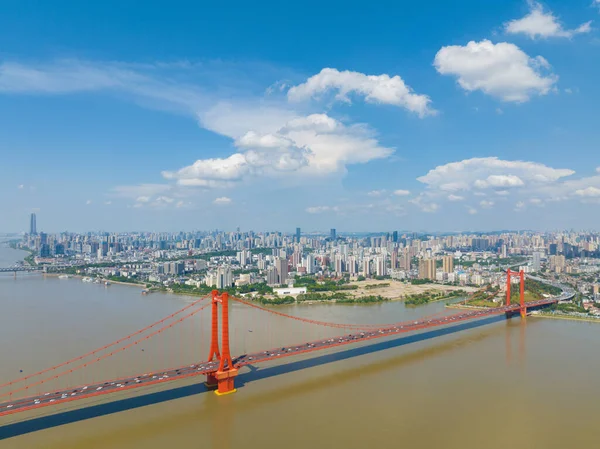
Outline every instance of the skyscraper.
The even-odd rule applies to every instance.
[[[398,231],[393,231],[392,236],[392,240],[394,243],[398,242]]]
[[[454,260],[452,255],[445,255],[447,256],[443,256],[442,261],[443,259],[443,272],[446,273],[452,273],[454,270]]]
[[[280,284],[284,284],[287,282],[288,270],[288,263],[287,258],[276,258],[275,261],[275,267],[277,272],[278,278],[278,283]]]
[[[334,241],[337,239],[336,233],[336,229],[334,228],[333,227],[330,231],[330,238],[333,242]]]
[[[302,228],[298,227],[296,229],[296,242],[298,243],[300,242],[301,234],[301,229]]]
[[[541,267],[541,259],[542,253],[540,252],[535,251],[534,253],[533,251],[532,270],[535,272],[539,272]]]
[[[31,213],[30,220],[30,235],[35,235],[37,234],[36,219],[36,215],[35,213]]]
[[[436,280],[436,263],[435,259],[426,259],[428,258],[419,260],[419,278],[423,279]]]

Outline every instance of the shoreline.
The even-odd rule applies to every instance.
[[[146,289],[145,284],[126,282],[109,280],[103,278],[101,284],[107,281],[111,284],[115,284],[128,286],[137,287],[142,289]],[[65,274],[63,273],[42,273],[43,276],[52,277],[58,277]],[[73,278],[82,279],[88,276],[84,276],[76,274],[68,274],[68,278]]]
[[[588,318],[578,317],[566,315],[561,315],[539,314],[531,314],[530,317],[536,317],[552,319],[561,320],[576,321],[587,322],[600,323],[600,318]]]

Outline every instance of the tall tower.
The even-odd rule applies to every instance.
[[[298,227],[296,229],[296,242],[299,243],[300,243],[301,233],[301,229],[302,228]]]
[[[36,219],[36,215],[35,213],[31,213],[30,220],[30,235],[35,235],[37,234]]]
[[[330,238],[333,242],[334,241],[337,239],[336,230],[335,228],[331,228],[330,233]]]

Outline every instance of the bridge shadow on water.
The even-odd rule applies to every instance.
[[[202,382],[195,384],[156,392],[148,393],[107,403],[91,405],[78,409],[65,411],[7,424],[0,427],[0,441],[6,439],[42,430],[134,409],[200,394],[208,391]],[[385,350],[404,346],[413,343],[424,341],[505,320],[504,315],[499,315],[457,325],[391,339],[305,359],[261,369],[254,366],[246,366],[249,370],[239,375],[236,379],[236,387],[241,388],[247,383],[326,364],[345,360],[364,355]]]

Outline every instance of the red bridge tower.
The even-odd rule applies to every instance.
[[[516,272],[512,271],[509,269],[507,270],[506,301],[506,305],[509,306],[511,298],[511,280],[513,276],[518,276],[520,279],[520,313],[521,317],[526,317],[526,308],[524,298],[525,278],[525,274],[523,270]]]
[[[210,388],[218,387],[215,392],[218,395],[223,395],[235,392],[234,379],[238,373],[238,369],[234,368],[230,353],[229,336],[228,303],[229,302],[228,293],[225,292],[219,295],[217,290],[212,290],[212,308],[211,341],[208,361],[212,361],[216,358],[220,363],[216,372],[212,374],[208,374],[205,385]],[[221,332],[222,355],[219,351],[218,334],[218,305],[221,304],[222,334]]]

